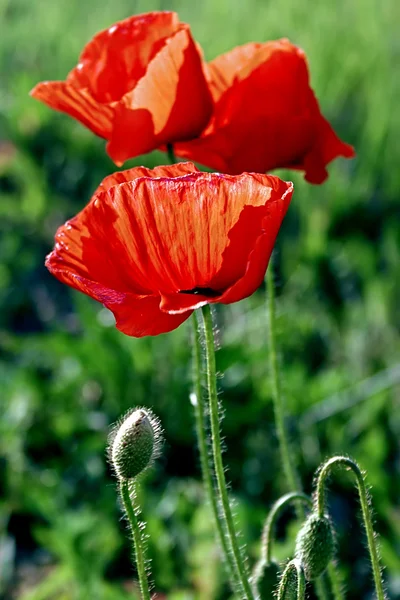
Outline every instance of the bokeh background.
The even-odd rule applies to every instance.
[[[76,62],[81,49],[94,33],[131,14],[156,9],[174,9],[188,22],[209,59],[241,43],[286,37],[304,48],[309,58],[313,85],[323,110],[342,138],[356,147],[358,157],[352,161],[337,160],[330,168],[330,178],[322,187],[309,186],[299,174],[279,173],[294,179],[296,192],[279,239],[275,262],[277,272],[280,358],[292,440],[302,450],[298,460],[306,492],[311,492],[313,475],[321,460],[335,453],[350,453],[368,472],[390,599],[400,598],[400,301],[400,74],[400,4],[395,0],[325,0],[299,2],[295,0],[200,0],[196,3],[182,0],[114,0],[105,4],[94,0],[0,0],[0,302],[0,593],[6,600],[121,600],[134,597],[129,545],[105,454],[108,426],[132,405],[150,405],[163,421],[166,440],[163,456],[146,481],[141,499],[147,520],[155,590],[170,600],[206,600],[229,598],[213,537],[213,526],[201,486],[189,396],[190,324],[161,337],[136,340],[119,334],[105,308],[54,280],[43,266],[44,257],[51,248],[56,227],[83,207],[102,178],[116,169],[104,152],[104,143],[67,116],[56,113],[27,96],[30,89],[41,79],[63,79]],[[268,369],[265,295],[263,290],[239,304],[218,309],[220,386],[225,410],[223,431],[237,517],[253,563],[258,555],[260,530],[268,508],[286,489],[278,459]],[[354,485],[347,475],[337,475],[331,484],[330,507],[337,531],[340,568],[349,600],[372,599],[373,589]],[[295,528],[289,514],[278,529],[274,553],[281,561],[292,552]],[[167,161],[164,154],[155,153],[128,163],[151,166]]]

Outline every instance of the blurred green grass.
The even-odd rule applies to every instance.
[[[139,404],[152,406],[163,422],[167,441],[163,457],[147,482],[142,501],[149,526],[155,588],[170,600],[228,598],[214,545],[209,514],[202,495],[189,397],[189,328],[185,325],[171,334],[137,341],[117,333],[102,307],[56,282],[43,268],[44,255],[51,249],[55,228],[84,205],[103,177],[116,169],[104,153],[104,143],[65,115],[57,114],[28,97],[29,90],[40,80],[63,78],[74,65],[84,44],[96,31],[132,14],[155,9],[174,9],[190,24],[208,59],[243,42],[288,37],[307,51],[313,84],[325,114],[342,137],[356,147],[357,159],[333,163],[328,182],[319,188],[307,185],[298,174],[280,173],[295,180],[296,193],[279,240],[277,256],[281,359],[292,437],[303,451],[299,463],[306,491],[310,491],[313,473],[323,458],[334,453],[350,453],[368,470],[390,598],[400,598],[400,516],[399,512],[400,364],[400,181],[399,42],[400,4],[394,0],[347,0],[310,2],[250,0],[204,0],[196,4],[181,0],[153,2],[118,0],[101,5],[93,0],[63,2],[46,0],[0,0],[0,258],[0,499],[0,595],[25,600],[132,598],[129,548],[105,457],[107,427],[129,407]],[[223,430],[228,445],[225,458],[237,503],[237,517],[254,561],[262,521],[269,506],[285,490],[276,450],[267,367],[264,295],[262,291],[239,304],[218,309],[220,386],[226,411]],[[353,488],[345,476],[332,483],[331,508],[337,526],[341,568],[350,600],[369,599],[372,587]],[[160,152],[130,162],[150,166],[167,160]],[[277,552],[282,559],[290,549],[281,532]]]

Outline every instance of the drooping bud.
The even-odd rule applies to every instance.
[[[161,429],[159,420],[148,408],[138,408],[129,411],[125,417],[116,425],[111,433],[109,440],[109,457],[118,479],[123,480],[134,479],[147,468],[151,465],[154,459],[158,455],[161,442]]]
[[[296,556],[300,561],[303,567],[306,579],[309,581],[316,579],[324,572],[334,555],[334,536],[332,526],[328,517],[324,516],[320,517],[317,513],[312,513],[308,518],[299,532],[296,541]]]
[[[280,569],[278,564],[272,560],[269,564],[266,560],[261,558],[255,565],[252,576],[252,585],[254,596],[263,600],[269,600],[273,597],[278,585]]]

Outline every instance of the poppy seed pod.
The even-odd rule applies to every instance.
[[[160,432],[160,424],[157,418],[147,409],[138,408],[129,412],[123,419],[114,429],[110,436],[109,457],[118,479],[123,480],[134,479],[150,465],[159,451],[161,433]]]
[[[332,526],[328,517],[312,513],[308,518],[298,534],[296,542],[296,556],[300,561],[303,567],[306,579],[309,581],[316,579],[324,572],[328,565],[334,554],[334,536]]]
[[[268,562],[264,559],[260,559],[257,563],[254,568],[252,580],[252,586],[254,595],[258,598],[265,599],[269,599],[274,597],[274,593],[276,590],[279,579],[280,567],[275,561]]]

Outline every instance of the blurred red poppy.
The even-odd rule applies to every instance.
[[[271,176],[245,173],[239,176],[232,176],[199,172],[192,163],[182,163],[168,167],[158,167],[152,170],[142,167],[120,172],[106,178],[99,187],[89,204],[75,217],[58,229],[54,251],[46,259],[46,267],[60,280],[101,302],[114,313],[118,329],[126,334],[136,336],[155,335],[175,329],[196,309],[208,303],[232,303],[251,295],[262,282],[278,231],[292,196],[293,185]]]
[[[304,52],[286,39],[272,42],[246,44],[218,57],[208,65],[208,80],[215,104],[213,117],[200,138],[176,145],[174,149],[178,156],[185,157],[222,172],[236,174],[245,171],[265,172],[277,168],[290,168],[303,170],[307,181],[318,184],[323,182],[327,176],[326,165],[338,156],[349,158],[354,156],[353,148],[339,139],[326,119],[322,116],[318,103],[309,83],[309,73]]]
[[[41,82],[31,91],[31,95],[55,109],[67,113],[81,122],[96,134],[108,140],[107,151],[116,164],[122,164],[125,160],[153,150],[162,145],[192,138],[198,136],[206,125],[211,115],[212,101],[204,75],[202,59],[191,35],[188,25],[180,23],[177,14],[172,12],[153,12],[126,19],[99,33],[85,46],[78,65],[69,74],[66,81]]]

